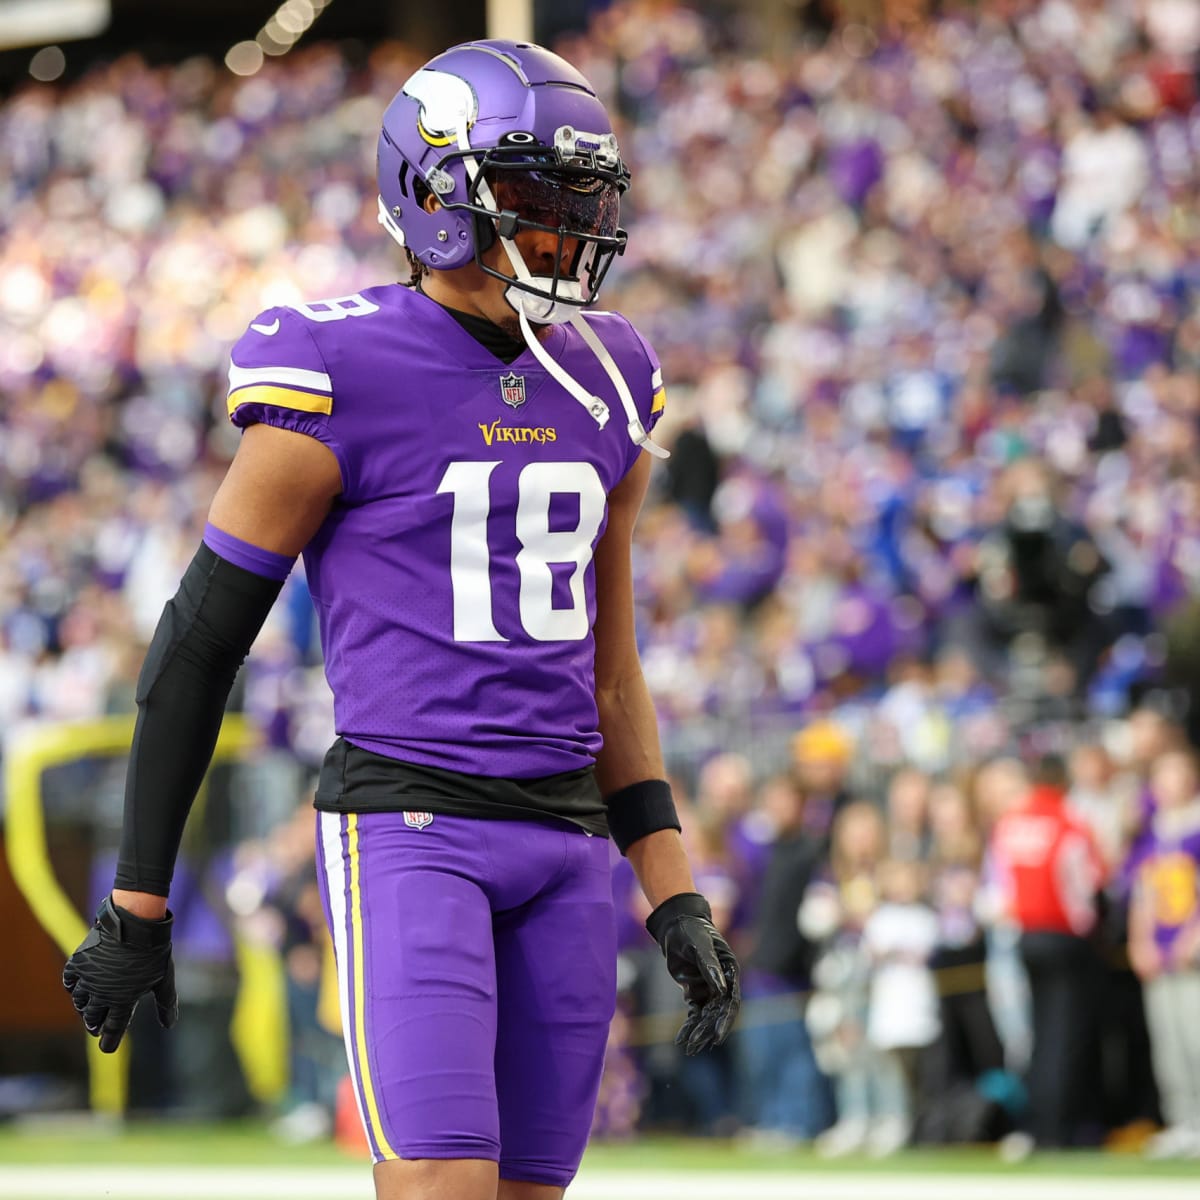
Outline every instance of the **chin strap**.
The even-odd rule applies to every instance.
[[[582,312],[576,311],[570,316],[570,322],[596,356],[617,391],[627,418],[627,433],[633,443],[645,449],[657,458],[666,459],[671,453],[653,441],[641,421],[629,389],[619,369],[602,341],[586,320]],[[527,342],[531,342],[530,331],[524,330]]]
[[[531,325],[531,320],[553,324],[570,324],[594,354],[615,388],[627,418],[627,433],[633,443],[660,459],[670,458],[670,452],[653,441],[642,423],[630,391],[617,365],[606,347],[577,306],[559,303],[518,288],[508,288],[506,300],[517,312],[524,340],[536,359],[559,384],[588,411],[601,430],[605,427],[610,417],[609,407],[603,399],[589,391],[549,354],[541,343]],[[500,235],[497,230],[497,236],[509,260],[517,280],[528,285],[537,283],[514,240]],[[473,158],[464,157],[464,165],[483,203],[498,214],[499,210],[486,179],[482,177]],[[459,123],[456,139],[461,150],[471,150],[465,120]]]
[[[590,393],[551,356],[537,337],[523,307],[518,309],[518,318],[523,337],[534,356],[553,378],[586,409],[602,430],[607,424],[610,414],[608,405],[600,398]]]

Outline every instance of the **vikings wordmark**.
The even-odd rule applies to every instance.
[[[482,434],[486,445],[490,447],[495,443],[540,443],[555,442],[557,438],[557,430],[553,427],[505,427],[500,425],[499,418],[489,423],[479,422],[478,427]]]

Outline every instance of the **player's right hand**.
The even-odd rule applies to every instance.
[[[101,903],[91,930],[64,966],[63,982],[90,1035],[99,1038],[99,1049],[107,1054],[116,1051],[143,994],[154,993],[160,1025],[168,1029],[179,1019],[171,941],[173,919],[170,914],[159,920],[143,919],[113,904],[110,895]]]

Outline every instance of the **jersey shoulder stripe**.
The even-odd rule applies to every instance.
[[[241,405],[253,403],[262,404],[309,413],[331,415],[333,402],[331,379],[327,373],[298,367],[272,366],[242,367],[232,363],[229,369],[228,413],[232,417]]]
[[[229,389],[230,395],[242,388],[255,385],[269,385],[295,388],[332,395],[332,384],[328,373],[296,367],[278,366],[242,367],[232,363],[229,369]]]
[[[268,385],[250,385],[231,392],[228,398],[228,413],[232,417],[240,406],[247,404],[261,404],[303,412],[330,415],[332,411],[333,396]]]
[[[651,381],[652,398],[651,411],[652,416],[659,414],[665,409],[666,401],[666,393],[661,366],[655,366],[652,372]]]
[[[650,423],[647,428],[651,431],[665,410],[667,401],[667,392],[663,377],[663,372],[656,355],[647,341],[634,330],[651,370],[650,388],[651,392]]]

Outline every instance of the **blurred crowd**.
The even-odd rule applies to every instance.
[[[757,1147],[776,1148],[814,1141],[821,1154],[890,1154],[907,1145],[995,1141],[1014,1156],[1038,1148],[1106,1145],[1159,1157],[1200,1157],[1200,1040],[1192,1020],[1200,981],[1200,771],[1183,727],[1150,703],[1084,732],[1067,756],[994,754],[961,771],[931,772],[906,763],[878,786],[856,782],[858,746],[832,719],[810,724],[793,737],[791,768],[762,780],[746,755],[727,751],[706,761],[689,793],[685,837],[715,911],[746,966],[744,1021],[722,1058],[701,1068],[658,1046],[649,1053],[646,1119],[691,1122],[710,1132],[739,1132]],[[631,958],[630,1011],[651,1015],[671,1006],[631,919],[624,944]]]
[[[674,451],[639,524],[639,642],[702,881],[751,968],[745,1026],[723,1056],[682,1061],[662,1034],[678,999],[652,970],[626,868],[613,864],[626,922],[624,992],[599,1119],[609,1134],[674,1124],[783,1142],[819,1137],[826,1152],[1017,1135],[1056,1145],[1165,1124],[1154,1153],[1200,1153],[1200,1049],[1174,1015],[1197,988],[1196,767],[1200,705],[1188,701],[1200,660],[1200,218],[1194,200],[1200,179],[1200,7],[1187,0],[1012,0],[815,7],[793,42],[755,51],[746,28],[672,3],[619,0],[560,46],[614,106],[634,182],[624,215],[632,240],[605,293],[657,346],[670,395],[661,430]],[[210,497],[235,445],[224,402],[228,348],[259,310],[406,277],[375,221],[374,148],[381,109],[422,57],[405,46],[301,48],[246,79],[200,59],[160,68],[126,56],[65,87],[19,88],[0,109],[0,727],[129,711],[143,649],[196,544]],[[332,738],[331,709],[301,570],[296,570],[244,673],[238,703],[264,728],[277,770],[257,777],[277,800],[225,860],[202,856],[224,892],[273,855],[301,786]],[[288,953],[298,1003],[318,986],[305,889],[291,886],[269,926]],[[236,888],[235,918],[253,917],[272,889]],[[312,1083],[303,1102],[328,1106],[327,1084]]]

